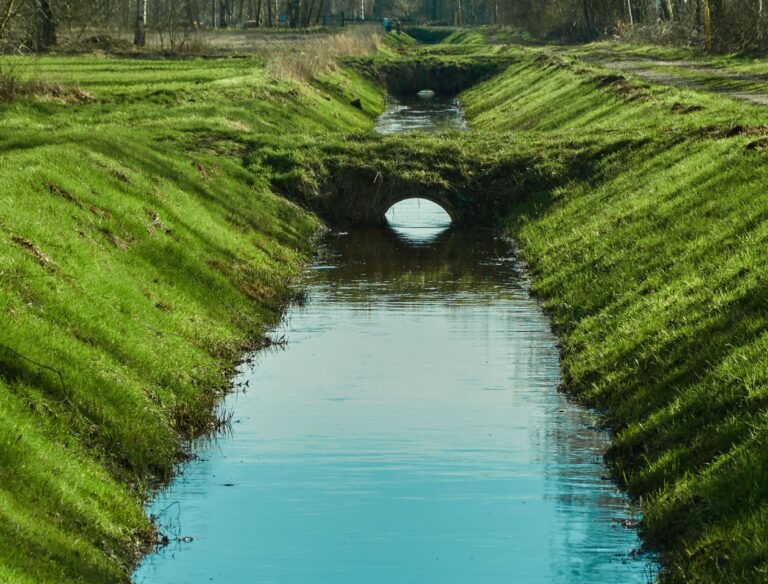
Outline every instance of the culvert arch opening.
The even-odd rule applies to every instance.
[[[399,201],[391,205],[385,213],[386,225],[402,238],[415,243],[429,242],[452,227],[453,221],[448,211],[438,203],[425,198],[411,197]]]

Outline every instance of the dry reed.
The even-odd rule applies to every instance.
[[[274,49],[266,48],[262,54],[266,58],[268,70],[277,75],[285,76],[300,80],[309,80],[317,75],[334,67],[337,60],[343,57],[365,56],[375,52],[380,48],[382,38],[376,27],[360,26],[336,34],[311,38],[300,44],[280,46]]]

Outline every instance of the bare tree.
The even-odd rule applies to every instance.
[[[36,0],[36,46],[38,50],[44,50],[56,44],[56,24],[53,12],[52,12],[49,0]]]
[[[291,27],[309,26],[323,21],[324,15],[335,15],[334,22],[362,17],[400,19],[423,23],[472,25],[479,24],[512,25],[540,38],[591,39],[631,30],[634,37],[643,35],[650,41],[662,38],[666,42],[693,44],[718,50],[768,49],[768,20],[763,0],[0,0],[0,38],[13,38],[42,50],[56,44],[57,36],[71,38],[88,30],[133,31],[135,46],[146,46],[150,21],[153,29],[173,46],[185,42],[190,32],[202,27],[276,26],[284,21]]]
[[[147,0],[137,0],[136,4],[137,8],[136,19],[134,33],[134,45],[138,47],[144,47],[146,44],[146,32],[147,10]]]
[[[23,7],[25,0],[6,0],[6,3],[0,2],[0,40],[2,40],[12,20],[16,18]]]

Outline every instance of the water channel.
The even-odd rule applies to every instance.
[[[391,97],[387,99],[386,110],[378,119],[375,130],[380,133],[387,134],[393,134],[417,131],[428,133],[435,133],[448,130],[466,130],[467,126],[462,106],[457,98],[436,96],[429,99],[425,99],[415,96],[411,98],[399,98]]]
[[[197,457],[150,506],[172,543],[146,558],[133,577],[137,583],[208,583],[365,584],[644,583],[652,580],[653,563],[633,551],[640,545],[635,531],[624,526],[637,519],[632,505],[606,477],[602,457],[609,438],[594,428],[594,416],[558,394],[559,371],[558,350],[546,317],[530,295],[509,243],[490,234],[452,230],[443,211],[426,201],[406,201],[389,211],[390,228],[333,234],[325,239],[317,259],[300,282],[309,295],[305,305],[293,307],[275,337],[285,335],[287,346],[258,353],[237,375],[238,388],[222,406],[234,413],[231,436],[196,444]],[[387,111],[393,120],[412,117],[398,104]]]

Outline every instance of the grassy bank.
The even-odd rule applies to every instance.
[[[299,160],[288,143],[273,149],[270,162],[291,160],[281,178],[283,192],[309,206],[338,188],[373,198],[394,182],[396,190],[418,186],[451,189],[476,200],[500,217],[509,212],[506,228],[517,240],[532,270],[534,289],[550,312],[561,339],[565,388],[585,404],[600,408],[615,438],[608,458],[617,480],[640,499],[645,516],[641,530],[647,544],[661,553],[664,582],[768,582],[766,455],[766,311],[764,284],[768,266],[763,251],[768,203],[764,202],[768,115],[764,109],[709,93],[649,84],[588,63],[562,50],[493,46],[486,53],[473,42],[471,52],[511,60],[505,72],[462,95],[474,132],[429,138],[358,136],[344,145],[315,140],[303,145],[304,158]],[[414,48],[403,63],[457,60],[456,44]],[[380,174],[383,186],[371,187]]]
[[[514,57],[507,71],[462,95],[475,132],[428,139],[361,137],[343,147],[314,145],[313,181],[293,196],[323,195],[322,181],[351,185],[363,196],[377,174],[406,187],[409,181],[461,191],[498,210],[513,209],[507,226],[531,266],[535,289],[550,311],[562,342],[565,387],[585,404],[600,408],[615,436],[609,459],[616,478],[640,499],[646,517],[641,528],[646,543],[662,554],[664,582],[766,582],[768,548],[765,543],[766,507],[766,384],[764,279],[768,268],[762,252],[765,237],[766,131],[766,110],[708,93],[647,84],[559,52],[493,46],[491,54]],[[439,45],[417,50],[417,58],[453,60],[456,52]]]
[[[763,189],[768,180],[766,110],[703,93],[645,85],[568,58],[533,54],[496,79],[467,92],[464,101],[478,131],[507,133],[507,142],[539,143],[542,160],[562,144],[576,145],[595,162],[593,173],[562,176],[558,184],[532,190],[526,203],[517,207],[508,227],[532,268],[534,289],[550,311],[561,338],[565,387],[585,403],[602,409],[615,436],[609,459],[618,479],[641,500],[645,518],[641,530],[647,542],[662,553],[664,568],[661,580],[679,582],[768,582],[768,447],[768,377],[766,280],[768,265],[765,254],[768,208]]]
[[[12,99],[0,104],[0,324],[0,582],[124,582],[153,530],[140,505],[152,485],[170,477],[184,439],[216,427],[215,403],[228,386],[229,373],[242,351],[259,345],[290,296],[289,281],[311,250],[309,240],[319,221],[302,208],[321,210],[330,195],[377,196],[381,189],[450,189],[502,220],[531,266],[535,290],[550,311],[562,342],[565,387],[586,404],[601,408],[615,434],[609,460],[618,479],[643,502],[645,541],[663,553],[664,579],[677,582],[768,582],[768,526],[766,359],[765,239],[768,138],[766,110],[708,93],[651,85],[581,59],[601,46],[572,51],[490,44],[488,32],[448,30],[420,48],[390,36],[377,62],[358,60],[345,69],[331,67],[312,81],[291,51],[234,58],[163,60],[156,58],[53,57],[2,60],[20,83]],[[384,99],[371,79],[409,81],[399,67],[453,73],[462,88],[504,68],[504,72],[462,94],[474,131],[429,138],[372,136],[369,131]]]
[[[380,92],[352,73],[329,68],[315,84],[276,77],[263,58],[166,60],[75,57],[3,60],[4,67],[23,79],[45,79],[52,92],[37,87],[0,108],[0,416],[0,582],[128,582],[131,568],[153,530],[141,507],[151,485],[170,476],[184,440],[217,425],[214,404],[228,387],[228,373],[245,349],[258,346],[290,296],[289,281],[310,251],[310,237],[319,224],[311,215],[272,193],[268,172],[243,165],[251,150],[291,134],[335,136],[369,128],[382,103]],[[365,111],[349,106],[360,97]]]

